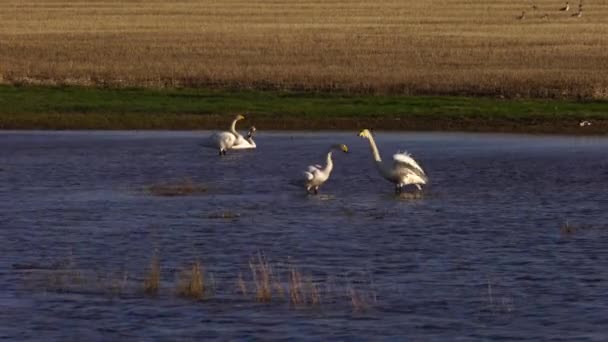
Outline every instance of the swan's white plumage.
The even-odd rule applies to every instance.
[[[219,132],[214,133],[203,142],[202,146],[206,147],[217,148],[220,155],[225,154],[227,150],[233,147],[237,141],[239,135],[235,128],[237,122],[245,118],[243,115],[237,115],[234,120],[233,120],[229,131],[225,131]]]
[[[235,144],[236,138],[232,133],[228,132],[216,132],[206,139],[202,146],[213,148],[217,148],[221,151],[225,151],[229,149]]]
[[[253,137],[256,131],[256,129],[253,125],[249,130],[247,136],[245,137],[239,134],[236,136],[236,140],[234,145],[233,145],[231,149],[239,150],[244,149],[254,149],[257,147],[255,142],[253,139]]]
[[[405,164],[410,167],[415,169],[422,173],[424,173],[423,169],[419,166],[419,164],[412,158],[410,154],[404,151],[403,152],[399,152],[393,155],[393,159],[395,163],[395,167],[399,167],[398,163],[399,164]]]
[[[309,167],[307,169],[309,173],[313,173],[313,172],[317,171],[323,167],[317,164],[316,165],[312,166],[314,165],[307,166]]]
[[[424,171],[416,161],[406,152],[399,152],[393,155],[393,163],[391,164],[382,161],[381,157],[371,132],[367,129],[363,129],[359,134],[360,137],[368,138],[372,154],[379,172],[383,177],[396,185],[396,191],[401,192],[403,186],[412,184],[421,190],[421,185],[427,184],[428,179]]]
[[[309,182],[313,180],[314,178],[314,177],[313,173],[309,171],[307,171],[303,172],[303,173],[306,180],[307,181]]]
[[[313,191],[316,195],[320,186],[327,181],[333,169],[332,149],[337,148],[344,152],[348,152],[348,147],[342,143],[338,145],[333,145],[330,150],[327,154],[327,162],[325,168],[318,164],[308,166],[307,171],[303,172],[304,177],[304,181],[307,192]]]

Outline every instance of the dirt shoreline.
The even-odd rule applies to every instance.
[[[608,135],[608,119],[600,119],[590,120],[591,125],[581,127],[577,118],[567,119],[519,118],[511,120],[503,118],[488,119],[484,118],[442,118],[435,116],[429,118],[396,116],[390,117],[334,117],[316,118],[288,116],[258,116],[252,115],[238,125],[241,131],[254,124],[260,131],[287,130],[303,130],[322,131],[326,130],[343,131],[367,128],[389,131],[428,131],[451,132],[509,133],[571,135]],[[143,122],[129,117],[114,116],[101,121],[90,116],[103,115],[90,113],[85,115],[61,114],[35,119],[30,118],[7,120],[0,119],[0,129],[5,130],[211,130],[227,128],[230,123],[226,115],[157,115],[155,120]],[[56,117],[70,116],[70,120],[52,120]]]

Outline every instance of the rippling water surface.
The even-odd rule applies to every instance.
[[[373,166],[368,142],[351,133],[259,133],[257,151],[242,151],[219,158],[214,151],[198,146],[206,132],[2,132],[0,136],[0,338],[15,340],[79,340],[244,338],[371,339],[406,337],[416,340],[499,339],[608,340],[608,139],[591,137],[539,137],[512,135],[377,133],[375,138],[385,159],[401,148],[410,151],[426,170],[432,182],[421,196],[394,196],[392,185],[380,178]],[[294,265],[321,288],[321,305],[295,305],[275,294],[270,303],[257,303],[250,293],[243,295],[236,287],[239,272],[251,287],[250,260],[262,253],[279,274],[282,265]],[[350,154],[335,153],[335,170],[318,196],[307,196],[302,189],[289,184],[309,164],[324,163],[327,146],[343,142],[350,147]],[[180,270],[196,259],[202,263],[214,293],[201,302],[176,296],[175,284]],[[155,196],[146,190],[153,185],[186,180],[207,186],[207,193],[171,197]],[[154,254],[161,259],[161,289],[157,296],[144,296],[141,283]],[[363,305],[352,305],[355,288]],[[67,270],[79,277],[56,275]]]

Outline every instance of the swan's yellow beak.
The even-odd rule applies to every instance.
[[[358,135],[360,137],[365,137],[365,138],[369,137],[370,132],[369,131],[368,129],[364,129],[360,131]]]
[[[340,149],[345,153],[349,152],[348,151],[348,149],[347,145],[343,144],[340,144]]]
[[[245,116],[244,116],[240,114],[238,116],[237,114],[236,120],[241,120],[245,119]]]

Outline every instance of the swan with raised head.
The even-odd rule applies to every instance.
[[[257,130],[255,126],[251,126],[246,136],[246,137],[237,138],[237,140],[233,146],[232,145],[231,149],[237,149],[235,150],[244,149],[254,149],[256,148],[256,144],[253,138],[254,135]]]
[[[245,116],[238,114],[232,122],[231,126],[229,131],[225,131],[213,133],[202,145],[203,146],[213,148],[217,148],[219,151],[219,155],[225,155],[227,150],[231,149],[234,146],[240,136],[244,141],[244,139],[236,130],[236,123],[241,120],[245,119]]]
[[[308,170],[303,172],[304,178],[304,182],[307,192],[310,193],[318,194],[318,190],[321,185],[327,181],[333,169],[333,165],[332,154],[333,150],[336,149],[346,153],[348,152],[348,147],[343,144],[335,144],[337,145],[332,145],[330,149],[327,154],[326,161],[326,166],[322,167],[321,165],[314,165],[308,166]]]
[[[406,185],[414,185],[421,191],[421,185],[424,185],[429,181],[424,171],[416,161],[406,152],[399,152],[393,155],[393,162],[391,163],[383,162],[380,155],[374,139],[371,133],[368,129],[363,129],[358,136],[368,139],[374,160],[380,174],[389,181],[395,184],[395,191],[397,194],[401,193]]]

